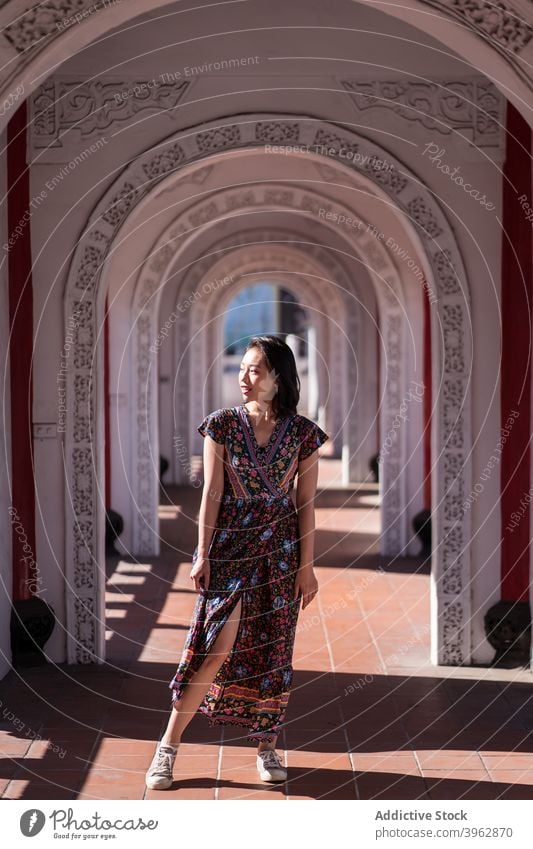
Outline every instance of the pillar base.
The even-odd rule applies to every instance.
[[[11,623],[11,638],[12,664],[13,668],[41,666],[48,662],[42,650],[52,633],[55,625],[55,614],[52,608],[41,598],[34,596],[29,598],[15,601],[12,606]]]
[[[490,666],[507,668],[524,667],[529,668],[531,643],[531,615],[529,602],[498,601],[485,613],[484,622],[487,638],[492,647],[496,649],[496,654]]]

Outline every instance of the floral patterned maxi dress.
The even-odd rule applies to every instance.
[[[177,670],[169,685],[172,690],[172,706],[178,702],[187,683],[199,668],[238,601],[242,599],[241,618],[233,648],[218,671],[198,710],[209,718],[209,724],[228,723],[246,727],[249,739],[271,740],[279,733],[286,709],[293,675],[292,654],[301,597],[293,598],[300,551],[297,514],[290,494],[300,461],[308,456],[330,437],[316,423],[299,414],[278,419],[266,446],[258,446],[248,409],[242,404],[236,407],[219,409],[208,415],[197,430],[224,445],[224,485],[218,517],[209,549],[210,579],[208,588],[197,595],[191,623]],[[192,556],[195,564],[198,552],[197,545]]]

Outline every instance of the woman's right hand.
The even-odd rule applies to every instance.
[[[199,556],[198,557],[191,571],[190,577],[194,582],[195,591],[200,592],[208,589],[209,585],[210,571],[210,567],[209,558]]]

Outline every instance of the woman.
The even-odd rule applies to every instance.
[[[260,777],[267,782],[285,780],[287,774],[274,748],[283,721],[292,679],[292,654],[300,601],[305,609],[319,589],[313,569],[314,529],[314,502],[318,473],[318,447],[329,438],[319,426],[296,411],[301,389],[293,354],[288,345],[274,335],[251,338],[240,365],[239,384],[245,402],[235,407],[220,409],[208,415],[197,429],[204,437],[204,484],[199,516],[199,535],[190,576],[198,595],[181,659],[169,686],[172,690],[172,713],[145,779],[151,790],[171,787],[173,766],[182,734],[197,710],[206,715],[212,724],[229,723],[245,727],[249,738],[258,742],[256,762]],[[290,495],[298,472],[295,504]]]

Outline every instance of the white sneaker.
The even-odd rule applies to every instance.
[[[145,777],[146,786],[150,789],[155,789],[159,790],[168,789],[173,784],[173,767],[178,748],[170,745],[158,744],[154,757]]]
[[[279,757],[275,750],[267,749],[257,753],[257,768],[261,779],[268,782],[283,781],[287,780],[287,771],[282,765]]]

